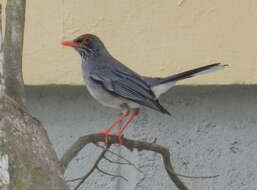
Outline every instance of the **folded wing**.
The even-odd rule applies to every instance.
[[[90,73],[90,75],[91,79],[99,83],[109,92],[119,96],[137,103],[148,107],[154,109],[163,113],[169,114],[169,113],[166,109],[161,106],[158,100],[148,84],[139,76],[137,74],[124,71],[116,70],[105,69],[101,69]]]

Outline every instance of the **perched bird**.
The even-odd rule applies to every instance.
[[[119,110],[121,114],[117,120],[116,120],[103,131],[99,132],[101,134],[105,136],[105,144],[107,147],[108,141],[108,135],[111,130],[126,118],[128,118],[121,128],[121,129],[111,135],[118,136],[120,145],[122,143],[121,136],[124,131],[127,127],[135,118],[139,113],[139,109],[140,105],[146,106],[162,113],[170,115],[170,114],[164,107],[160,105],[158,98],[162,94],[169,90],[178,81],[198,75],[218,70],[223,68],[226,66],[219,63],[212,64],[177,74],[162,78],[156,78],[141,76],[121,63],[110,54],[101,40],[97,36],[90,34],[84,34],[71,41],[64,41],[62,45],[73,47],[80,55],[82,59],[82,66],[83,77],[87,87],[91,95],[102,104]]]

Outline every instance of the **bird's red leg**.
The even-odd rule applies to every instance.
[[[135,118],[139,113],[139,109],[134,109],[132,113],[128,119],[125,123],[121,128],[120,130],[112,134],[113,136],[117,136],[119,141],[119,145],[122,145],[122,141],[121,136],[122,134],[128,126]]]
[[[107,145],[108,147],[108,135],[111,130],[125,118],[129,115],[126,113],[122,113],[117,120],[116,120],[104,130],[99,132],[98,134],[104,135],[105,139],[104,143],[106,147]]]

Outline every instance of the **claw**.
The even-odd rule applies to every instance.
[[[107,148],[109,144],[109,135],[108,131],[101,131],[97,133],[104,136],[104,146]]]
[[[118,119],[114,121],[111,125],[106,128],[106,130],[101,131],[97,134],[103,135],[104,137],[104,144],[106,148],[109,146],[109,132],[118,124],[129,115],[126,113],[124,113],[120,115]]]
[[[122,134],[118,131],[110,135],[117,137],[118,139],[118,143],[117,144],[121,146],[122,144],[123,146],[123,142],[122,138],[123,138]]]
[[[127,121],[125,123],[121,128],[120,130],[110,135],[112,135],[118,137],[118,144],[121,145],[123,144],[122,138],[122,134],[128,126],[135,118],[138,114],[139,113],[139,109],[134,109],[132,113],[129,117]]]
[[[109,126],[108,126],[106,130],[102,131],[101,130],[98,134],[105,136],[104,137],[104,142],[105,148],[108,148],[109,144],[109,132],[118,124],[129,115],[126,113],[124,113],[120,115],[120,117]],[[139,109],[134,109],[132,113],[128,119],[125,123],[121,128],[120,130],[110,135],[112,135],[118,137],[118,144],[121,145],[123,144],[122,138],[122,134],[127,127],[128,127],[129,123],[133,121],[136,116],[138,115],[139,111]]]

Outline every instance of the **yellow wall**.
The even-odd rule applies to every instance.
[[[93,33],[98,35],[104,42],[111,53],[121,61],[141,74],[153,76],[164,76],[196,67],[217,62],[231,65],[224,70],[208,76],[202,76],[182,82],[182,84],[233,84],[244,83],[251,84],[257,82],[257,0],[251,0],[172,0],[27,0],[27,7],[24,54],[24,77],[26,84],[36,85],[51,84],[83,84],[80,69],[80,57],[73,49],[59,45],[61,41],[72,39],[83,33]]]

